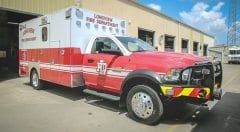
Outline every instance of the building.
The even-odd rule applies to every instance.
[[[136,36],[154,46],[158,48],[159,51],[164,51],[181,52],[199,55],[202,56],[208,56],[208,47],[212,47],[214,44],[214,37],[199,30],[183,23],[152,9],[140,4],[133,0],[0,0],[0,52],[1,50],[0,58],[8,58],[8,60],[12,59],[11,64],[6,64],[13,66],[16,71],[17,60],[16,62],[17,57],[15,53],[18,49],[18,23],[42,15],[70,6],[77,5],[82,8],[94,11],[113,16],[126,20],[127,24],[127,31],[128,35]]]

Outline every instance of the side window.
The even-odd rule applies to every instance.
[[[42,41],[47,41],[48,38],[47,37],[48,33],[47,35],[47,27],[43,27],[42,30]]]
[[[102,49],[118,50],[120,51],[119,47],[117,45],[112,39],[105,37],[100,37],[98,38],[94,41],[93,46],[91,50],[91,53],[101,53]]]

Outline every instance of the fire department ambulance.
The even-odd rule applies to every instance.
[[[136,38],[125,35],[126,33],[126,23],[124,20],[98,13],[75,7],[71,7],[66,9],[31,20],[24,22],[19,25],[19,42],[20,46],[19,57],[19,64],[20,62],[19,72],[21,76],[30,76],[30,83],[35,89],[39,89],[43,88],[43,81],[66,86],[71,88],[80,87],[84,87],[84,92],[112,100],[119,101],[120,106],[126,106],[130,116],[136,120],[148,124],[156,123],[163,115],[167,102],[180,101],[198,104],[202,104],[208,101],[221,98],[222,67],[220,62],[211,62],[201,57],[185,54],[169,52],[158,52],[148,44]]]

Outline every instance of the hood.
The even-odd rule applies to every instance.
[[[155,70],[155,71],[166,72],[170,69],[173,68],[186,68],[186,67],[194,65],[195,62],[206,61],[206,59],[205,58],[194,55],[181,53],[167,52],[155,52],[157,51],[152,52],[148,51],[143,51],[145,52],[136,52],[132,53],[131,58],[131,59],[133,62],[134,63],[140,67],[145,68],[149,68]]]

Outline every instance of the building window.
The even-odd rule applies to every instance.
[[[142,29],[138,29],[138,38],[146,42],[152,46],[154,46],[153,39],[154,41],[154,31],[149,31]]]
[[[193,42],[193,53],[194,55],[198,55],[198,47],[199,43],[197,42]]]
[[[189,40],[186,39],[182,39],[181,45],[182,44],[181,48],[181,52],[184,53],[188,53],[188,44]]]
[[[175,46],[174,48],[174,43],[175,37],[170,36],[166,35],[165,36],[165,51],[174,52]]]
[[[47,37],[48,33],[47,35],[47,27],[43,27],[42,30],[42,41],[47,41],[48,38]]]
[[[206,44],[204,44],[203,47],[203,56],[207,56],[208,45]]]

